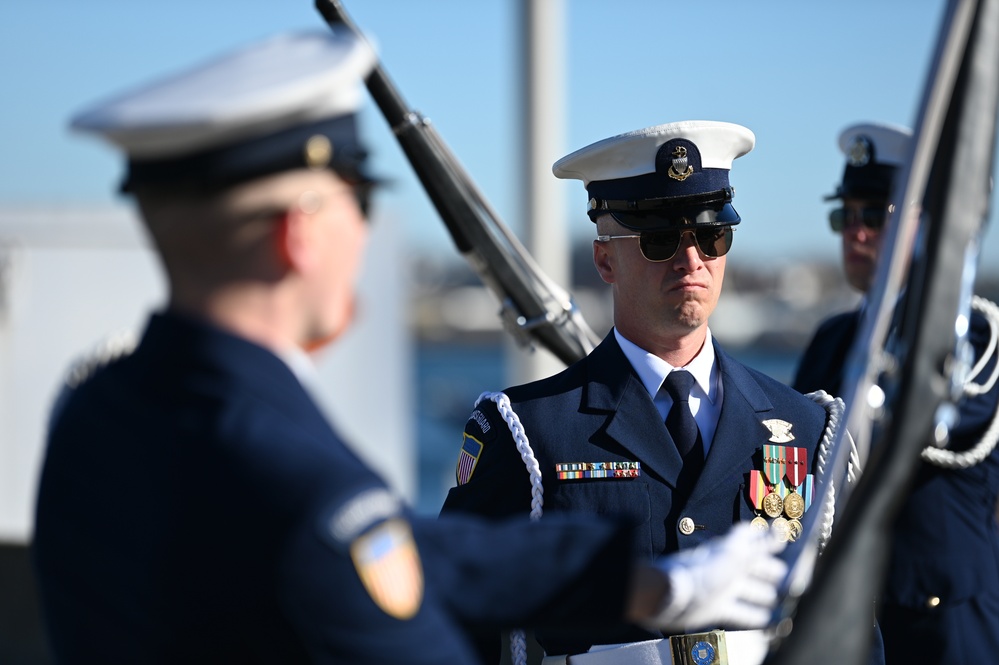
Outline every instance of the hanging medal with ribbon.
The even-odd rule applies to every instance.
[[[779,542],[788,542],[791,538],[791,529],[790,525],[792,522],[778,515],[771,523],[771,531]]]
[[[772,518],[780,517],[784,510],[783,502],[778,489],[783,483],[786,467],[786,450],[784,446],[769,444],[763,444],[763,459],[764,473],[769,486],[769,492],[763,497],[762,506],[765,513]]]
[[[751,470],[749,477],[748,492],[751,503],[757,511],[756,517],[751,521],[751,525],[755,528],[761,531],[767,531],[769,527],[768,523],[759,513],[763,508],[762,506],[764,497],[767,493],[767,486],[763,474],[758,470]]]
[[[786,475],[790,485],[790,491],[784,499],[783,504],[784,512],[788,519],[796,520],[803,516],[805,509],[805,502],[803,497],[797,490],[802,484],[807,474],[807,449],[800,447],[787,447],[786,452]]]
[[[795,542],[801,535],[803,531],[803,526],[798,519],[792,519],[787,521],[788,533],[788,542]]]

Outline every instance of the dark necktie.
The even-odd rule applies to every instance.
[[[688,494],[703,466],[704,461],[703,446],[697,425],[689,407],[689,395],[695,379],[687,370],[671,371],[666,377],[663,386],[674,402],[664,422],[683,460],[683,466],[678,483],[678,489],[684,494]]]

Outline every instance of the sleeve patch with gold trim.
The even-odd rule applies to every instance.
[[[457,481],[458,485],[463,485],[469,482],[476,466],[482,451],[484,444],[474,437],[466,433],[463,433],[463,439],[456,470]]]
[[[401,620],[410,619],[417,613],[422,602],[424,585],[422,566],[409,523],[401,519],[391,519],[378,526],[354,541],[350,549],[352,560],[362,582],[373,601],[387,614]]]

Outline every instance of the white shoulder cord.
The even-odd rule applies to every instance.
[[[539,464],[533,452],[519,417],[513,410],[508,397],[502,392],[483,392],[475,402],[476,408],[483,399],[488,399],[496,403],[499,414],[508,425],[519,453],[527,468],[530,477],[532,498],[531,505],[530,520],[535,521],[541,518],[543,506],[543,495],[542,476]]]
[[[924,448],[921,454],[923,460],[940,467],[951,469],[969,468],[979,463],[989,456],[999,442],[999,410],[997,410],[981,440],[973,447],[966,451],[956,452],[931,446]],[[999,347],[999,306],[984,298],[973,296],[972,307],[984,315],[990,326],[990,338],[986,350],[972,369],[964,387],[964,395],[975,396],[986,393],[992,389],[999,378],[999,363],[997,363],[988,379],[982,384],[973,383]],[[818,450],[817,470],[820,475],[824,474],[830,451],[831,441],[844,411],[844,404],[841,398],[833,398],[822,390],[805,395],[826,408],[828,415],[827,426]],[[822,525],[820,548],[830,537],[834,518],[835,484],[831,485]],[[854,483],[861,470],[857,448],[850,434],[846,431],[851,447],[847,473],[847,482]]]
[[[999,410],[997,410],[981,440],[973,447],[965,451],[957,452],[929,445],[922,450],[921,456],[924,461],[944,469],[962,469],[969,468],[979,463],[990,455],[999,441]],[[996,351],[999,334],[999,308],[995,303],[977,296],[972,297],[972,308],[982,313],[988,321],[990,329],[990,339],[986,350],[972,369],[964,387],[964,395],[973,397],[986,393],[993,388],[999,376],[999,361],[994,368],[991,375],[983,384],[973,383]]]
[[[817,450],[816,470],[820,478],[826,474],[826,468],[831,450],[831,445],[845,410],[845,404],[841,398],[835,398],[821,390],[804,395],[825,408],[827,412],[827,423]],[[821,550],[831,535],[835,514],[835,481],[830,483],[830,489],[821,519],[819,549]],[[855,482],[861,470],[858,450],[852,436],[847,430],[844,434],[850,444],[850,453],[847,465],[847,472],[846,481],[851,484]]]
[[[131,330],[116,332],[102,340],[96,347],[74,360],[64,376],[63,382],[56,393],[49,410],[47,425],[50,429],[58,419],[69,397],[78,387],[87,381],[99,370],[113,362],[132,353],[137,345],[138,338]]]
[[[512,408],[508,397],[502,392],[483,392],[475,402],[476,408],[483,399],[488,399],[496,403],[498,412],[510,429],[513,439],[530,476],[532,498],[531,502],[530,521],[536,521],[541,518],[543,510],[543,487],[540,466],[534,454],[519,417]],[[522,630],[513,630],[510,636],[511,657],[514,665],[527,665],[527,652],[526,633]]]
[[[135,333],[130,330],[122,330],[111,334],[103,339],[92,349],[84,355],[75,359],[65,375],[64,383],[66,388],[74,389],[86,381],[100,369],[114,361],[132,353],[137,345],[138,339]]]

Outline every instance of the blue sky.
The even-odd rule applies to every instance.
[[[730,260],[768,263],[837,255],[837,239],[827,230],[825,194],[833,189],[843,164],[835,139],[841,128],[863,119],[913,124],[944,0],[839,0],[827,2],[775,1],[564,0],[565,117],[557,158],[597,139],[651,125],[686,119],[724,120],[747,125],[757,136],[757,149],[734,164],[732,177],[743,222]],[[125,204],[114,192],[122,168],[118,156],[101,143],[69,133],[66,122],[75,111],[117,90],[241,44],[285,30],[325,28],[310,0],[176,0],[170,4],[114,0],[23,2],[6,1],[0,10],[0,82],[4,100],[0,130],[0,205]],[[515,230],[520,229],[518,200],[520,0],[343,0],[349,13],[378,43],[385,67],[412,106],[429,117],[503,218]],[[372,102],[364,113],[364,131],[373,148],[376,170],[393,178],[394,186],[380,201],[381,211],[397,222],[415,245],[452,251],[452,244]],[[593,228],[585,216],[585,194],[578,180],[562,183],[570,219],[559,222],[573,238],[591,237]],[[999,255],[998,235],[992,228],[985,235],[983,266]]]

